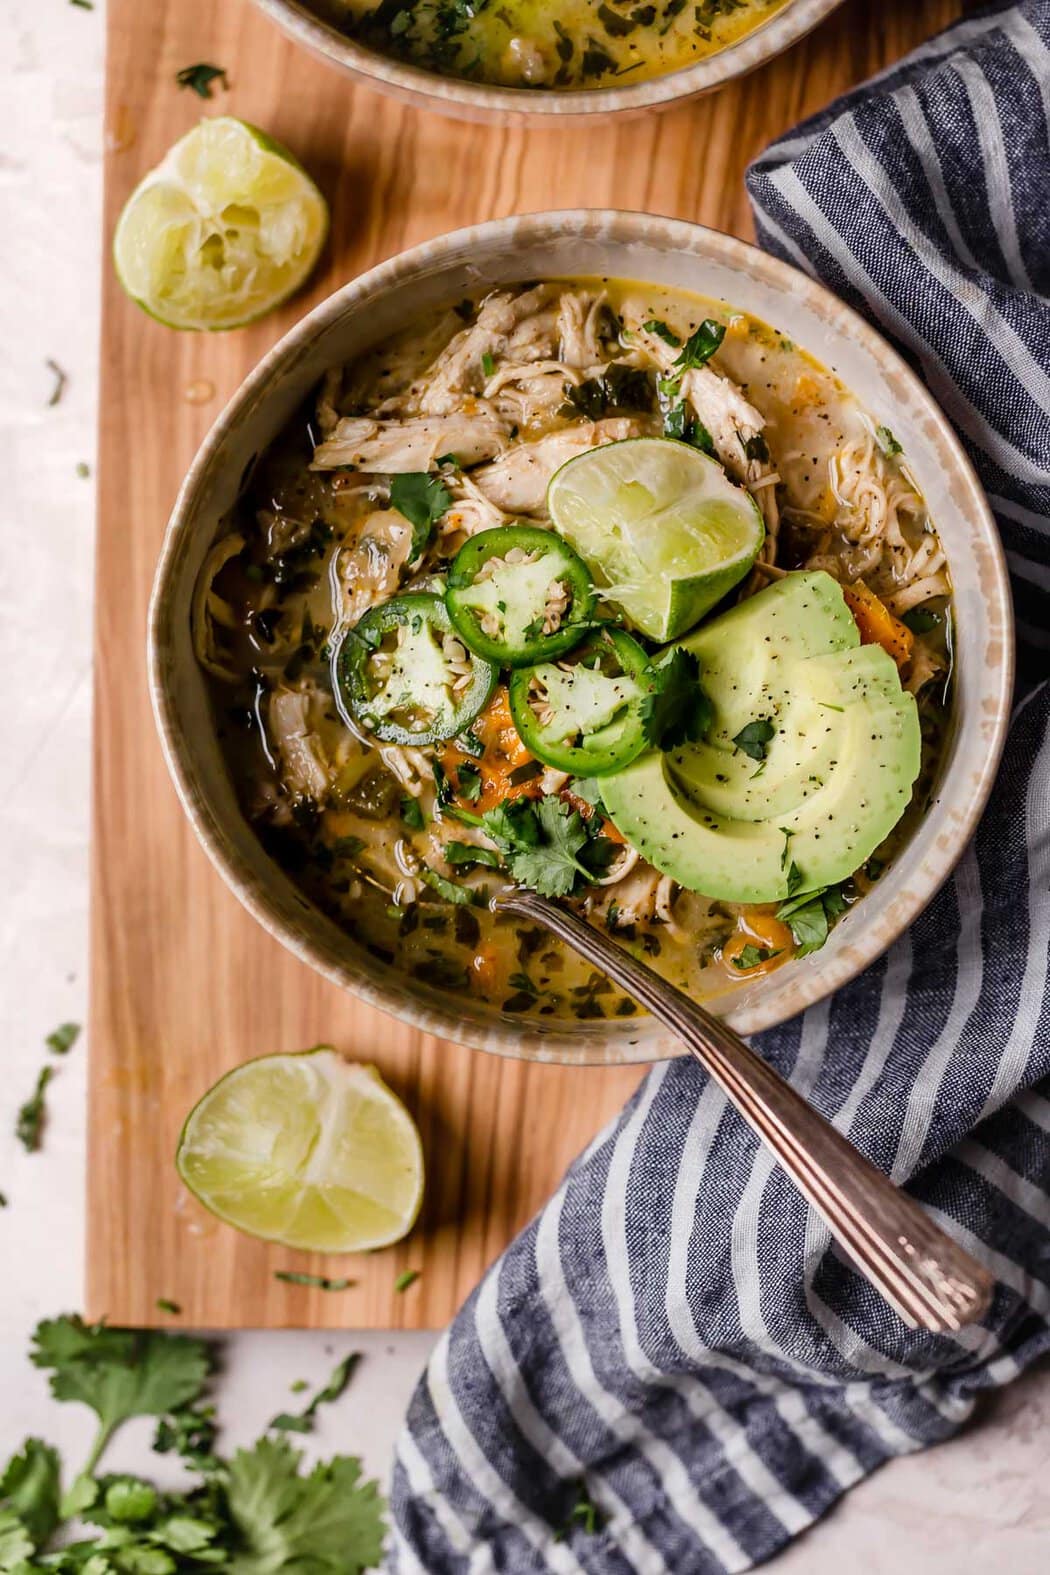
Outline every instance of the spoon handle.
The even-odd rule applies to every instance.
[[[731,1029],[601,933],[559,904],[531,892],[514,889],[496,896],[494,906],[540,923],[611,978],[674,1032],[722,1089],[818,1213],[864,1275],[909,1326],[942,1333],[979,1320],[989,1305],[995,1281],[988,1271],[931,1220],[916,1201],[895,1186]]]

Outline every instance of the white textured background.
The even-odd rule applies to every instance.
[[[15,1115],[46,1056],[43,1039],[61,1020],[85,1020],[86,978],[92,574],[95,487],[76,468],[94,462],[97,388],[104,16],[61,0],[4,0],[0,20],[0,92],[4,108],[0,163],[0,891],[0,1188],[9,1204],[0,1214],[0,1459],[32,1430],[67,1448],[72,1467],[87,1446],[92,1420],[86,1410],[49,1403],[44,1377],[26,1361],[29,1333],[36,1319],[79,1306],[83,1263],[84,1043],[55,1065],[44,1151],[28,1156],[12,1138]],[[882,1575],[981,1575],[1000,1563],[1014,1575],[1045,1575],[1050,1563],[1050,1374],[1045,1370],[994,1400],[981,1426],[933,1453],[896,1463],[859,1488],[825,1523],[778,1562],[785,1575],[838,1575],[842,1568]],[[321,1380],[346,1349],[360,1349],[367,1356],[342,1402],[326,1411],[311,1448],[362,1453],[369,1471],[387,1477],[395,1432],[432,1337],[378,1332],[367,1335],[245,1333],[227,1340],[219,1406],[233,1438],[250,1440],[289,1399],[288,1386],[295,1379]],[[129,1428],[112,1459],[128,1468],[147,1469],[148,1424]],[[70,379],[60,404],[51,408],[51,356]]]

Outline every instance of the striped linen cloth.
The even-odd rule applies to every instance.
[[[749,174],[761,241],[850,300],[906,351],[959,428],[992,499],[1013,567],[1026,680],[989,810],[956,872],[909,934],[852,985],[756,1043],[814,1104],[995,1271],[999,1283],[986,1325],[951,1338],[909,1331],[837,1252],[826,1231],[691,1059],[655,1068],[620,1118],[574,1163],[558,1193],[488,1274],[439,1343],[412,1401],[395,1465],[392,1567],[402,1575],[550,1571],[573,1575],[718,1575],[766,1560],[880,1463],[947,1438],[968,1419],[981,1391],[1007,1382],[1050,1345],[1050,695],[1045,684],[1050,604],[1050,0],[967,20],[770,149]]]

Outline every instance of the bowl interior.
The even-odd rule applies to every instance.
[[[381,54],[354,42],[324,15],[331,7],[313,6],[303,0],[255,0],[294,42],[381,91],[456,118],[497,120],[512,124],[540,117],[584,117],[639,113],[706,93],[754,69],[790,47],[840,5],[843,0],[790,0],[742,37],[712,55],[680,69],[635,84],[580,90],[507,88],[443,76]]]
[[[878,956],[925,905],[960,855],[989,792],[1005,731],[1012,684],[1012,630],[1009,594],[998,537],[984,496],[947,422],[909,369],[856,314],[802,274],[742,243],[694,225],[636,214],[567,212],[496,221],[422,245],[355,280],[316,309],[265,357],[218,420],[197,456],[174,509],[155,584],[150,623],[151,684],[162,741],[182,802],[209,854],[237,894],[272,934],[337,983],[425,1029],[470,1045],[526,1058],[601,1063],[655,1059],[676,1053],[677,1044],[646,1020],[529,1027],[477,1002],[452,1000],[378,962],[323,916],[266,855],[236,804],[191,643],[190,608],[195,579],[222,519],[233,506],[259,453],[274,439],[327,368],[352,358],[429,308],[493,286],[542,276],[609,275],[691,290],[724,300],[771,323],[837,373],[878,422],[889,422],[904,447],[949,557],[955,592],[956,718],[931,809],[893,866],[818,952],[724,996],[715,1006],[739,1030],[748,1033],[784,1020],[836,989]]]

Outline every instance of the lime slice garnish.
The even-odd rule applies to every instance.
[[[664,438],[637,438],[597,447],[572,458],[555,473],[548,490],[547,505],[553,524],[586,561],[604,598],[619,606],[645,635],[660,642],[672,639],[692,626],[747,574],[765,538],[761,514],[751,494],[731,481],[717,461],[687,444]]]
[[[168,327],[214,331],[242,326],[272,309],[298,288],[313,269],[328,231],[328,209],[323,195],[292,155],[259,130],[231,116],[205,119],[171,148],[164,160],[141,181],[122,210],[114,236],[114,262],[121,285],[140,306]]]
[[[208,1091],[190,1113],[180,1138],[175,1162],[181,1178],[206,1208],[227,1222],[255,1236],[318,1252],[350,1252],[379,1248],[398,1241],[412,1228],[422,1200],[424,1172],[419,1132],[405,1107],[371,1066],[348,1062],[324,1045],[308,1052],[261,1057],[233,1069]]]

